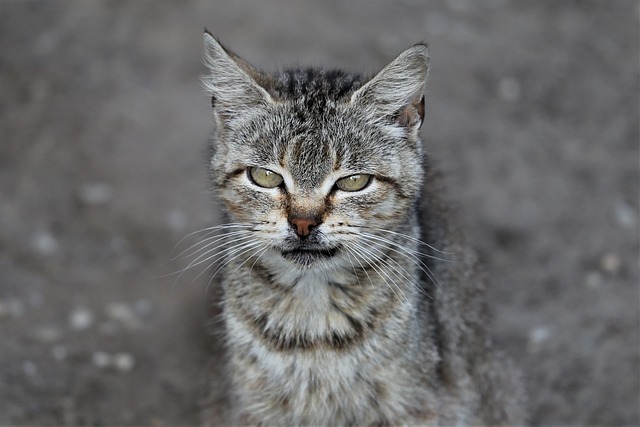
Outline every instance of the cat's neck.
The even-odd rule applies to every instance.
[[[359,344],[368,339],[376,339],[382,328],[392,325],[398,329],[394,333],[414,327],[416,309],[421,294],[419,268],[411,257],[406,255],[417,251],[415,242],[389,235],[388,240],[395,243],[364,249],[369,252],[362,254],[378,259],[373,263],[366,264],[354,257],[346,259],[343,264],[327,263],[306,268],[294,267],[277,256],[263,256],[255,262],[237,259],[227,266],[228,277],[224,282],[225,291],[224,302],[226,315],[231,316],[247,329],[253,337],[275,351],[288,350],[333,350]],[[398,339],[403,338],[399,332]]]

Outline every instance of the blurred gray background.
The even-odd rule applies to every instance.
[[[469,241],[479,252],[491,281],[489,297],[496,343],[522,367],[527,380],[532,425],[639,425],[639,249],[639,2],[630,0],[600,1],[449,0],[435,1],[148,1],[0,1],[0,6],[0,425],[197,425],[219,343],[207,326],[211,313],[205,279],[163,277],[186,265],[167,258],[180,237],[217,221],[217,208],[207,183],[207,137],[212,128],[210,102],[200,88],[202,31],[205,26],[232,49],[256,65],[271,70],[287,65],[320,65],[373,73],[414,42],[427,39],[431,47],[431,75],[423,136],[433,160],[448,174],[449,194]]]

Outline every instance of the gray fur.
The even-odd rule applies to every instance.
[[[233,398],[227,423],[277,425],[420,425],[522,424],[521,393],[517,374],[489,348],[483,299],[483,279],[475,267],[475,259],[449,222],[449,213],[436,194],[440,191],[438,175],[424,170],[418,130],[422,121],[421,103],[428,72],[427,45],[413,45],[370,80],[341,72],[315,69],[286,71],[272,76],[260,72],[224,48],[209,33],[205,33],[205,62],[210,70],[203,83],[213,98],[216,128],[211,169],[215,188],[235,232],[221,247],[225,260],[222,273],[223,309]],[[284,176],[281,187],[263,188],[253,183],[246,172],[249,167],[263,167]],[[372,183],[360,192],[349,193],[336,190],[334,181],[355,174],[372,174]],[[317,225],[307,238],[297,236],[290,218],[313,218]],[[420,241],[437,243],[438,251]]]

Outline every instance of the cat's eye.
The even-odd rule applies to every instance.
[[[264,168],[256,167],[250,167],[248,171],[249,176],[253,182],[257,185],[261,187],[268,188],[273,188],[279,186],[283,181],[283,177],[280,175],[270,170]]]
[[[352,192],[359,191],[365,188],[371,181],[372,176],[368,174],[356,174],[337,180],[336,183],[337,188],[343,191]]]

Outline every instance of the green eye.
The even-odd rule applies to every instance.
[[[368,174],[357,174],[343,178],[336,181],[336,185],[339,189],[343,191],[352,192],[359,191],[363,189],[370,183],[372,176]]]
[[[268,188],[273,188],[279,186],[283,181],[283,177],[280,175],[270,170],[264,168],[256,167],[252,167],[248,169],[250,179],[257,185],[261,187]]]

